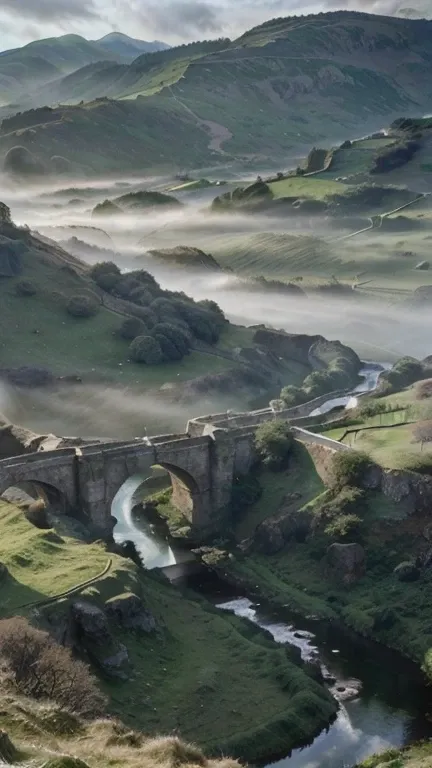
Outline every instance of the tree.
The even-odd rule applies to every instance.
[[[164,359],[169,362],[178,361],[182,359],[184,355],[174,343],[166,336],[164,334],[155,332],[154,337],[159,344],[161,348],[163,355]]]
[[[417,442],[421,444],[421,450],[423,450],[424,444],[432,442],[432,419],[428,420],[422,421],[414,425],[412,433],[414,442]]]
[[[70,298],[66,308],[69,315],[78,318],[88,318],[94,316],[98,310],[98,304],[88,296],[84,295],[75,295]]]
[[[161,347],[158,341],[153,336],[146,335],[136,337],[132,342],[129,348],[131,357],[136,362],[151,365],[160,364],[163,360],[163,355]]]
[[[189,352],[191,344],[191,340],[189,335],[182,327],[172,323],[165,322],[156,324],[153,329],[153,333],[156,335],[162,335],[171,341],[172,344],[177,348],[181,355],[181,357],[185,356]]]
[[[119,331],[119,335],[124,339],[132,341],[138,336],[142,336],[148,333],[148,329],[142,320],[136,317],[131,317],[125,319],[120,327]]]
[[[254,441],[255,447],[265,466],[275,470],[281,469],[289,454],[293,444],[293,433],[288,423],[281,420],[275,420],[260,425],[256,430]]]
[[[91,268],[90,273],[91,278],[95,281],[98,286],[107,292],[111,292],[116,286],[121,276],[120,268],[113,262],[107,262],[100,262],[96,264]]]
[[[21,694],[38,699],[52,700],[71,711],[84,715],[94,715],[102,712],[105,700],[86,664],[73,658],[69,650],[57,644],[47,633],[31,626],[25,618],[15,617],[0,621],[0,655],[8,683]]]

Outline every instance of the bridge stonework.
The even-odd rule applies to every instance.
[[[40,487],[49,498],[60,500],[63,510],[80,518],[100,537],[111,537],[115,521],[111,514],[111,506],[114,498],[124,482],[134,475],[150,476],[153,465],[160,465],[170,473],[173,492],[172,502],[197,529],[211,532],[219,529],[228,511],[233,481],[237,477],[248,472],[254,462],[254,435],[257,424],[276,418],[289,419],[289,412],[275,413],[270,409],[255,412],[232,414],[226,413],[189,420],[186,433],[138,439],[132,442],[97,442],[79,447],[29,454],[0,461],[0,494],[13,485],[34,484]],[[297,439],[307,445],[320,445],[330,451],[347,450],[346,446],[294,426]]]

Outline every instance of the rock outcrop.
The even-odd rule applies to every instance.
[[[126,646],[116,642],[111,633],[105,612],[94,604],[86,600],[77,600],[71,606],[71,626],[70,630],[74,645],[87,652],[90,659],[108,675],[125,680],[127,679],[126,668],[129,660]]]
[[[330,576],[345,585],[350,585],[362,577],[365,572],[366,558],[364,549],[360,544],[356,543],[343,544],[339,543],[334,543],[327,549],[326,562],[327,568]]]
[[[107,602],[106,607],[107,615],[114,620],[122,627],[126,629],[136,630],[146,632],[153,632],[156,628],[156,623],[154,618],[150,612],[146,610],[141,599],[136,595],[132,593],[128,593],[114,597]]]
[[[253,551],[265,554],[273,554],[279,551],[284,547],[286,543],[293,539],[299,541],[304,540],[310,528],[310,513],[304,510],[282,509],[277,515],[268,518],[261,523],[257,528],[253,536],[252,545]],[[290,498],[285,498],[285,504],[288,505],[296,501],[296,499]]]

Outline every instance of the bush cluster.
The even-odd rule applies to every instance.
[[[71,711],[84,715],[94,716],[103,711],[105,700],[86,664],[73,658],[70,651],[54,642],[48,633],[34,628],[22,617],[0,620],[0,660],[5,681],[20,694],[38,699],[51,700]]]
[[[115,297],[126,300],[134,305],[133,312],[134,317],[126,319],[119,328],[119,336],[131,342],[130,355],[135,362],[154,364],[181,360],[190,350],[195,339],[210,344],[216,344],[226,320],[222,311],[214,301],[204,301],[196,302],[183,293],[162,290],[153,276],[144,270],[136,270],[123,275],[113,262],[104,262],[94,265],[90,271],[91,276],[98,286]]]
[[[288,423],[282,420],[276,420],[259,425],[255,433],[254,444],[258,454],[265,466],[275,471],[279,470],[284,466],[293,445],[293,433]]]
[[[353,451],[342,452],[336,453],[332,461],[332,471],[331,488],[340,490],[346,486],[353,488],[359,488],[365,476],[371,465],[368,455],[361,452]]]
[[[286,407],[290,407],[304,403],[322,395],[333,391],[350,387],[357,372],[354,360],[347,355],[340,354],[331,361],[325,370],[315,371],[310,374],[305,378],[301,387],[297,387],[289,385],[282,389],[280,396]]]
[[[318,527],[323,528],[325,533],[332,538],[338,539],[342,539],[349,535],[358,533],[362,520],[361,514],[363,512],[365,500],[365,492],[358,488],[346,485],[337,490],[329,492],[326,496],[326,500],[314,512],[314,527]]]
[[[385,371],[381,374],[376,392],[379,397],[399,391],[407,387],[420,380],[425,374],[422,364],[414,358],[406,356],[396,362],[392,369]]]

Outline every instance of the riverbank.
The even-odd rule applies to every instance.
[[[21,509],[3,500],[0,504],[0,550],[2,602],[0,616],[23,615],[57,635],[64,637],[72,615],[83,610],[89,618],[79,637],[78,653],[91,660],[109,700],[106,714],[119,718],[126,727],[154,736],[164,733],[178,733],[186,740],[197,743],[210,755],[229,755],[247,762],[275,758],[308,742],[329,723],[336,713],[337,704],[326,689],[315,680],[296,649],[276,645],[268,634],[237,617],[222,613],[206,601],[178,590],[156,571],[148,572],[115,553],[110,553],[111,565],[108,574],[101,573],[109,555],[101,542],[85,543],[64,530],[59,532],[38,529],[27,520]],[[145,630],[134,630],[126,622],[114,620],[110,606],[126,599],[137,601],[145,611]],[[34,614],[31,605],[72,589],[78,583],[84,588],[65,598],[54,600]],[[90,587],[85,587],[86,578],[100,576]],[[77,601],[86,608],[73,608]]]

